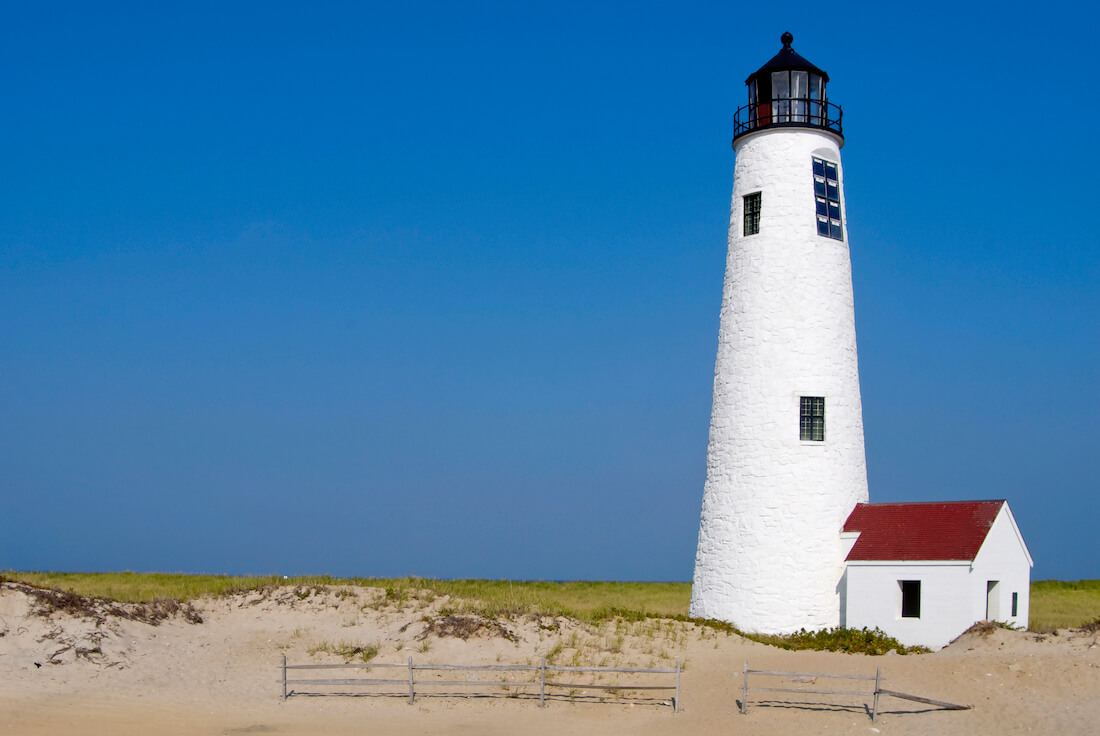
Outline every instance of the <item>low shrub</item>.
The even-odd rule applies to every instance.
[[[879,629],[855,629],[839,627],[812,631],[803,630],[787,635],[741,634],[752,640],[790,650],[804,650],[835,651],[855,654],[882,655],[893,650],[900,654],[928,653],[930,650],[922,646],[905,646]]]

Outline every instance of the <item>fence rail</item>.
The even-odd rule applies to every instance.
[[[406,663],[315,664],[289,664],[283,655],[281,666],[283,700],[294,694],[306,694],[302,691],[295,691],[292,686],[328,687],[339,685],[400,686],[403,693],[407,687],[408,703],[413,704],[418,688],[437,686],[462,687],[538,687],[539,707],[545,707],[548,687],[574,690],[639,691],[670,690],[675,692],[671,700],[674,714],[679,712],[682,665],[678,660],[675,668],[548,666],[544,657],[539,665],[475,665],[415,664],[411,655]],[[633,683],[602,684],[558,682],[546,679],[548,673],[602,673],[675,675],[675,685],[644,685]],[[407,676],[400,679],[355,677],[312,679],[291,679],[287,671],[312,670],[371,670],[378,668],[398,668],[407,671]],[[538,680],[511,680],[493,681],[416,679],[416,671],[456,672],[527,672],[538,673]]]
[[[875,676],[819,673],[810,673],[764,670],[751,670],[747,661],[744,668],[740,709],[741,714],[747,713],[749,692],[778,692],[798,694],[833,695],[853,695],[874,699],[871,716],[872,723],[876,722],[879,712],[879,699],[881,695],[937,706],[949,710],[968,710],[973,706],[955,704],[889,690],[882,687],[884,679],[881,668],[877,668]],[[808,680],[819,678],[827,678],[875,682],[874,690],[869,692],[852,689],[845,690],[841,689],[835,690],[807,688],[759,687],[749,687],[749,675],[804,678]]]

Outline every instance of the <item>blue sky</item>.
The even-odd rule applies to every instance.
[[[732,177],[731,116],[745,100],[744,78],[778,51],[781,32],[792,31],[797,51],[830,73],[830,99],[844,106],[844,165],[872,501],[1008,498],[1035,558],[1034,578],[1099,578],[1095,389],[1100,377],[1100,265],[1097,230],[1100,100],[1088,82],[1095,56],[1087,35],[1099,12],[1086,4],[899,5],[787,3],[780,10],[764,3],[342,4],[6,4],[0,32],[0,490],[4,513],[0,568],[561,579],[690,580],[701,502]]]

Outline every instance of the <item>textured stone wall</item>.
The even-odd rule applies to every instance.
[[[843,571],[841,525],[856,503],[868,500],[847,224],[844,242],[817,235],[811,158],[816,156],[841,164],[837,139],[826,133],[800,129],[778,129],[750,135],[738,140],[705,486],[691,605],[691,615],[729,621],[745,630],[777,633],[839,625],[840,601],[838,589]],[[825,442],[802,442],[799,435],[800,396],[825,396]],[[742,196],[762,192],[760,233],[742,237]],[[842,216],[847,214],[840,169]]]

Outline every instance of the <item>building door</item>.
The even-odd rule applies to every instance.
[[[999,603],[999,581],[987,581],[986,614],[985,619],[991,621],[1000,620]]]

